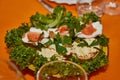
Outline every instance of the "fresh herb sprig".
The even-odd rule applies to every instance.
[[[91,60],[85,60],[83,61],[79,59],[79,58],[74,56],[69,58],[69,60],[76,63],[80,65],[84,68],[87,73],[87,74],[91,74],[90,73],[95,71],[101,67],[102,67],[108,64],[108,60],[109,62],[108,58],[102,50],[100,50],[99,54],[94,58]]]
[[[105,35],[99,35],[101,36],[97,36],[96,38],[90,45],[83,39],[77,46],[81,47],[88,46],[89,47],[99,45],[104,46],[108,46],[109,41],[109,37],[108,39]]]

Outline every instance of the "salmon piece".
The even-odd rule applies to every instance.
[[[57,31],[59,32],[61,37],[62,37],[68,34],[69,32],[68,26],[67,25],[63,25],[62,27],[61,25]]]
[[[31,41],[35,42],[39,41],[40,33],[36,32],[28,32],[27,35],[28,39]]]
[[[89,35],[93,34],[96,30],[93,26],[91,22],[88,23],[90,24],[86,24],[84,29],[80,31],[84,34],[87,35]]]
[[[68,29],[67,25],[62,25],[64,26],[60,26],[58,30],[61,34],[62,33],[66,31],[68,31]]]

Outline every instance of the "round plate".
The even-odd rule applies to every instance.
[[[71,5],[72,4],[76,4],[77,0],[48,0],[50,1],[58,3],[61,3],[59,4],[63,3]]]

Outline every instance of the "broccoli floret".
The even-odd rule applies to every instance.
[[[38,28],[42,29],[46,29],[45,25],[52,23],[54,21],[51,15],[49,14],[46,15],[46,16],[38,13],[38,11],[36,14],[31,16],[30,19],[32,26]]]
[[[66,11],[65,7],[63,6],[56,6],[53,12],[54,13],[48,14],[45,16],[41,14],[37,13],[36,14],[31,16],[30,20],[32,24],[32,26],[42,29],[47,29],[51,27],[56,27],[57,26],[64,15],[64,14]]]
[[[34,26],[34,21],[38,22],[37,21],[40,23],[48,24],[52,22],[53,20],[52,21],[52,16],[48,14],[46,16],[38,13],[37,11],[36,14],[31,16],[30,20],[31,22],[31,24],[32,22]]]
[[[93,23],[94,22],[100,21],[100,17],[99,17],[93,12],[89,13],[83,14],[83,16],[79,17],[79,20],[86,24],[87,23],[89,23],[90,19]]]
[[[56,7],[53,12],[53,16],[55,17],[55,20],[51,23],[45,26],[48,27],[55,27],[57,24],[58,26],[58,24],[60,21],[62,17],[66,11],[65,7],[63,6],[56,6]]]

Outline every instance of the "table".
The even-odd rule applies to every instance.
[[[0,58],[4,58],[8,60],[9,60],[9,56],[8,51],[6,48],[6,46],[4,40],[5,40],[4,38],[7,30],[9,30],[17,27],[21,25],[21,23],[25,22],[29,22],[29,17],[37,12],[44,14],[49,13],[51,13],[43,7],[37,0],[0,0]],[[119,76],[120,68],[119,59],[120,61],[120,33],[120,15],[118,16],[110,16],[105,14],[102,18],[101,20],[103,25],[103,33],[110,38],[109,49],[109,64],[110,65],[106,66],[106,70],[105,70],[102,68],[96,72],[92,73],[89,80],[118,80]],[[24,70],[23,73],[26,79],[29,80],[35,80],[34,76],[32,71],[28,70]],[[73,7],[71,6],[67,8],[72,11],[75,16],[77,15],[75,10],[72,10],[76,7],[73,5]],[[120,0],[118,0],[119,1],[120,3]]]

